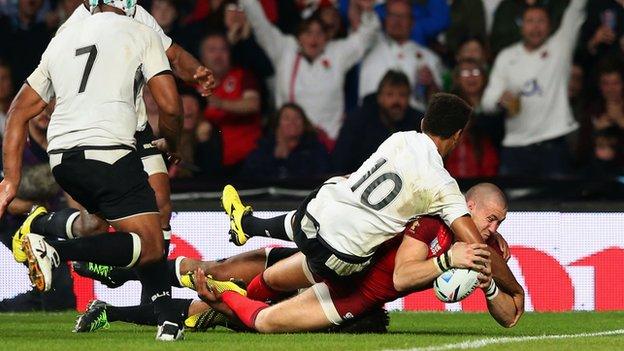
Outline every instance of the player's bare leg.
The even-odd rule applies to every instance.
[[[306,331],[315,331],[329,327],[333,324],[327,317],[313,290],[309,289],[300,294],[272,306],[256,301],[232,291],[225,291],[220,296],[216,293],[207,289],[203,271],[198,270],[195,275],[195,279],[197,286],[198,295],[213,308],[231,318],[235,315],[238,319],[248,327],[262,333],[280,333]]]

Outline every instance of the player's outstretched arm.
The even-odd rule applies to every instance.
[[[215,84],[213,73],[188,52],[180,46],[174,43],[165,52],[175,75],[179,78],[188,83],[195,83],[199,84],[201,94],[206,97],[212,94]]]
[[[496,296],[490,300],[487,300],[487,306],[490,314],[502,327],[510,328],[516,325],[522,313],[518,311],[513,297],[499,288]]]
[[[29,120],[41,113],[48,104],[28,84],[24,84],[11,104],[9,109],[2,149],[3,155],[3,164],[4,178],[0,184],[0,217],[3,215],[9,204],[15,198],[21,178],[22,159],[26,140]]]
[[[160,135],[166,140],[170,153],[177,152],[182,124],[182,109],[180,97],[177,91],[174,78],[171,74],[163,73],[155,76],[150,79],[147,84],[159,109],[159,119],[158,123]]]

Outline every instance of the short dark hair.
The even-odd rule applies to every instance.
[[[464,129],[471,116],[473,109],[468,103],[456,95],[445,93],[438,93],[431,98],[423,120],[423,132],[446,139],[448,139],[458,131]]]
[[[384,75],[379,83],[377,92],[379,92],[386,86],[405,86],[409,91],[410,87],[409,79],[406,74],[400,71],[396,70],[388,70]]]
[[[313,13],[311,16],[300,21],[296,28],[296,32],[295,33],[297,38],[303,33],[308,30],[315,23],[319,24],[323,32],[327,35],[328,29],[326,25],[322,20],[319,13]]]
[[[530,5],[525,8],[522,14],[522,18],[524,18],[527,12],[534,10],[538,10],[543,11],[546,15],[549,21],[551,20],[550,15],[550,13],[547,7],[538,3],[539,4]]]

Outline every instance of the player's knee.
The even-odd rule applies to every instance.
[[[256,330],[261,333],[275,333],[284,332],[283,326],[280,325],[279,321],[277,321],[275,317],[277,317],[271,308],[267,308],[260,311],[257,315],[254,324]]]
[[[275,273],[271,269],[267,269],[262,273],[264,282],[272,289],[279,291],[288,291],[293,290],[287,286],[286,282],[284,282],[285,277]]]
[[[146,240],[142,237],[141,244],[141,254],[140,256],[139,265],[147,265],[155,263],[163,259],[164,255],[164,244],[162,240]]]

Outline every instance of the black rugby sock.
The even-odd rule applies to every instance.
[[[242,219],[241,224],[245,233],[250,236],[257,236],[268,237],[287,241],[291,241],[286,233],[285,222],[286,215],[283,215],[267,219],[258,218],[251,215],[245,215]]]
[[[150,303],[148,304],[143,304],[135,306],[122,307],[110,306],[107,307],[107,320],[110,322],[115,322],[119,321],[141,325],[157,325],[157,319],[154,310],[154,305]],[[193,300],[191,299],[171,299],[172,309],[178,312],[183,320],[188,317],[188,310]]]
[[[57,238],[70,239],[74,238],[72,231],[72,225],[77,216],[80,211],[72,208],[66,208],[55,212],[50,212],[34,219],[31,224],[31,232],[41,235],[47,238]]]
[[[121,267],[125,267],[135,263],[138,259],[138,253],[140,249],[140,239],[136,235],[125,232],[117,232],[113,233],[104,233],[94,236],[69,240],[48,240],[47,242],[56,250],[60,257],[61,261],[82,261],[91,262],[102,265],[107,265]],[[135,245],[139,246],[135,249]]]
[[[153,264],[137,267],[141,283],[146,294],[154,306],[154,311],[159,325],[166,321],[177,323],[181,326],[182,319],[182,315],[177,311],[172,308],[171,289],[166,272],[167,272],[167,263],[163,256],[160,260]]]

